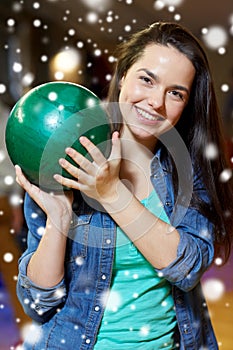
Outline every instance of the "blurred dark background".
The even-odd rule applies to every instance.
[[[216,2],[209,0],[156,0],[40,0],[36,1],[28,0],[0,0],[0,61],[1,67],[0,84],[0,99],[11,105],[28,89],[39,84],[52,80],[68,80],[83,84],[102,97],[106,95],[106,87],[110,78],[116,45],[128,35],[138,29],[160,19],[175,20],[187,26],[204,44],[207,50],[213,71],[220,104],[224,101],[230,81],[230,74],[233,64],[233,0],[224,0]],[[203,31],[209,32],[204,36]]]

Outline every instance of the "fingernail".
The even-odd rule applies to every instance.
[[[59,160],[59,164],[62,165],[64,165],[66,161],[65,160],[64,158],[60,158]]]
[[[87,137],[81,136],[80,136],[79,140],[81,143],[85,142],[86,138]]]
[[[69,147],[68,146],[65,150],[66,154],[70,155],[73,154],[73,149]]]

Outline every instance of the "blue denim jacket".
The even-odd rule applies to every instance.
[[[95,340],[104,310],[102,295],[110,288],[114,252],[116,229],[115,223],[107,213],[95,210],[83,200],[74,216],[67,243],[67,249],[65,261],[65,277],[58,285],[51,288],[41,288],[33,283],[26,275],[27,265],[41,238],[39,228],[44,227],[46,218],[44,214],[27,194],[25,200],[25,215],[29,229],[28,236],[28,248],[22,256],[19,262],[19,273],[17,287],[18,296],[27,314],[39,324],[36,334],[33,338],[24,344],[25,350],[58,350],[66,349],[89,350],[94,348]],[[180,239],[176,259],[167,267],[159,271],[171,283],[175,306],[178,327],[176,331],[176,348],[190,350],[198,350],[203,349],[214,350],[218,347],[209,317],[206,303],[201,290],[200,279],[204,272],[212,262],[214,253],[213,242],[213,228],[211,223],[195,209],[188,205],[192,188],[206,201],[209,201],[198,174],[193,175],[193,182],[186,173],[186,187],[182,189],[182,181],[175,201],[174,190],[172,184],[172,167],[169,162],[162,160],[160,150],[154,156],[151,166],[151,181],[159,196],[166,212],[172,224],[179,231]]]

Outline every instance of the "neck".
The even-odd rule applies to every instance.
[[[127,159],[132,161],[137,159],[140,163],[140,159],[143,160],[147,159],[151,160],[154,154],[155,146],[156,148],[157,139],[153,136],[150,137],[152,138],[143,139],[143,140],[134,136],[131,132],[127,126],[124,126],[122,131],[121,133],[122,155],[122,159]]]
[[[121,133],[122,156],[120,175],[121,179],[124,179],[125,183],[139,199],[145,198],[149,194],[151,190],[150,175],[150,164],[154,154],[155,141],[153,147],[153,151],[151,151],[152,146],[150,141],[150,147],[147,147],[147,142],[140,142],[140,140],[134,138],[132,134],[125,130]]]

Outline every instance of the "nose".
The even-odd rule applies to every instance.
[[[160,110],[164,108],[165,100],[165,96],[163,91],[162,90],[162,89],[157,88],[153,88],[149,91],[148,96],[148,103],[152,108],[156,110]]]

